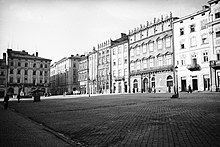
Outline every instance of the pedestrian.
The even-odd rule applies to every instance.
[[[7,109],[8,107],[9,98],[9,94],[7,93],[4,98],[4,109]]]
[[[171,90],[171,86],[168,87],[168,91],[170,94]]]
[[[19,104],[20,102],[20,94],[18,92],[17,98]]]
[[[192,93],[192,90],[190,84],[188,87],[188,93]]]

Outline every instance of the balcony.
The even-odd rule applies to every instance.
[[[220,60],[214,60],[210,61],[210,67],[214,69],[220,69]]]
[[[187,65],[187,69],[191,71],[197,71],[201,69],[200,65],[198,64],[190,64],[192,65]]]
[[[115,77],[115,81],[124,81],[125,79],[125,77],[123,76],[117,76],[119,77]]]

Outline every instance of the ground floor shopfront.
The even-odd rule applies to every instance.
[[[185,92],[189,90],[190,88],[193,91],[210,91],[211,89],[210,73],[210,69],[207,65],[207,67],[203,67],[200,69],[195,71],[191,71],[186,68],[182,68],[178,69],[177,73],[178,81],[178,90],[182,92]]]
[[[131,93],[140,93],[144,92],[149,93],[166,93],[173,92],[174,90],[174,79],[172,70],[168,70],[164,71],[148,72],[145,73],[130,75],[130,80],[131,86],[130,84],[131,89]]]
[[[216,60],[214,61],[210,61],[210,68],[211,74],[210,72],[211,76],[211,91],[220,91],[220,60]]]
[[[113,79],[112,82],[112,93],[129,93],[129,91],[128,78],[124,78],[122,79]]]

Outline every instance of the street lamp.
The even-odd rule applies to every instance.
[[[178,81],[177,68],[178,68],[176,65],[173,69],[174,79],[174,93],[171,98],[179,98],[178,85]],[[176,85],[176,86],[175,87],[175,85]]]

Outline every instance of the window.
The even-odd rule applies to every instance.
[[[26,69],[25,71],[25,75],[28,75],[28,71]]]
[[[219,37],[220,37],[220,31],[217,31],[216,34],[216,38]]]
[[[191,24],[193,25],[190,25],[190,32],[195,32],[195,24]]]
[[[76,67],[76,63],[73,63],[73,67],[75,68]]]
[[[117,48],[113,48],[113,55],[115,55],[116,49]]]
[[[113,77],[116,77],[116,70],[113,70]]]
[[[121,46],[118,46],[118,54],[121,54],[122,50]]]
[[[128,50],[128,45],[126,43],[124,46],[124,52],[127,52]]]
[[[109,50],[107,50],[107,53],[109,53]]]
[[[36,67],[36,63],[35,64],[34,62],[33,67]]]
[[[36,79],[34,77],[33,79],[33,83],[35,86],[36,82]]]
[[[196,54],[193,54],[192,57],[192,64],[195,65],[197,64],[197,58]]]
[[[10,77],[9,79],[10,83],[13,83],[13,77]]]
[[[33,75],[36,75],[36,71],[33,71]]]
[[[158,57],[158,66],[163,66],[163,62],[162,57]]]
[[[143,53],[146,53],[147,51],[147,45],[145,44],[143,44]]]
[[[124,64],[127,64],[127,58],[124,59]]]
[[[9,64],[12,66],[13,66],[13,61]]]
[[[47,68],[47,64],[45,64],[45,68]]]
[[[119,58],[118,61],[118,65],[121,65],[121,58]]]
[[[167,78],[167,87],[173,86],[173,80],[172,76],[169,75]]]
[[[140,55],[140,46],[138,46],[136,50],[136,55]]]
[[[136,65],[138,71],[139,69],[140,71],[140,61],[138,61]]]
[[[158,42],[158,49],[162,49],[162,39],[159,39]]]
[[[130,52],[131,57],[134,56],[134,49],[131,49]]]
[[[218,52],[217,54],[217,59],[219,62],[220,58],[220,54]]]
[[[122,75],[122,71],[120,70],[122,69],[118,70],[118,76],[121,77]]]
[[[196,41],[196,37],[194,35],[191,39],[190,37],[190,45],[191,47],[195,47],[197,45]]]
[[[180,49],[185,49],[185,40],[181,40],[180,43]]]
[[[154,58],[150,58],[150,67],[153,67],[154,66],[153,59]]]
[[[208,28],[207,27],[207,19],[205,19],[201,21],[201,30]]]
[[[181,55],[180,58],[180,65],[183,66],[185,65],[185,55]]]
[[[220,18],[220,12],[216,12],[218,13],[215,13],[215,19],[216,19]]]
[[[28,78],[26,77],[25,76],[24,82],[27,83],[28,82]]]
[[[131,63],[131,71],[134,70],[134,63]]]
[[[40,75],[43,75],[43,73],[44,72],[40,71]]]
[[[116,59],[114,59],[113,62],[113,66],[116,66]]]
[[[153,44],[154,46],[153,42],[149,44],[149,50],[152,51],[154,50],[154,48]]]
[[[28,63],[25,63],[25,67],[28,67]]]
[[[128,69],[126,67],[124,70],[124,75],[127,76],[128,74]]]
[[[20,83],[20,78],[17,78],[17,83]]]
[[[106,63],[109,63],[110,59],[109,55],[107,56],[106,57]]]
[[[205,51],[203,54],[203,62],[208,62],[208,51]]]
[[[44,75],[46,76],[47,75],[47,71],[43,72],[46,73]]]
[[[171,65],[172,63],[171,55],[169,55],[166,57],[166,61],[167,65]]]
[[[18,68],[17,73],[18,74],[20,74],[20,70]]]
[[[147,68],[147,60],[143,60],[143,68]]]
[[[208,44],[208,39],[207,34],[204,34],[201,36],[202,40],[202,44]]]
[[[10,69],[10,74],[13,74],[13,69]]]
[[[171,47],[171,37],[167,37],[166,40],[166,47]]]
[[[180,35],[184,35],[184,28],[180,28]]]
[[[18,66],[21,66],[21,64],[22,63],[18,62]]]

